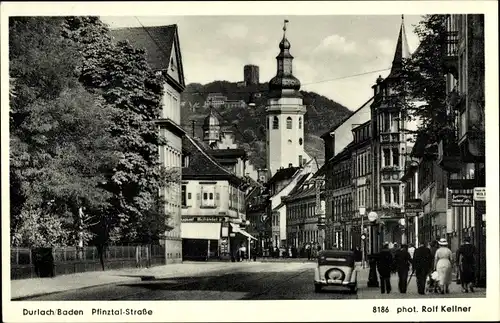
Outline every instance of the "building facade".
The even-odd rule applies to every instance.
[[[217,109],[224,105],[227,100],[227,97],[220,93],[209,93],[206,99],[204,104],[204,108],[206,108],[213,107]]]
[[[183,259],[228,259],[235,255],[237,250],[242,244],[247,245],[253,238],[244,230],[246,212],[245,193],[246,183],[243,178],[230,171],[210,155],[210,150],[198,139],[185,135],[183,142],[184,149],[182,183],[182,229]]]
[[[361,235],[366,229],[367,233],[370,225],[366,215],[373,210],[372,183],[371,126],[371,122],[368,121],[360,125],[355,126],[352,130],[353,138],[353,144],[351,149],[352,169],[352,178],[353,200],[354,205],[353,212],[353,218],[351,219],[352,247],[361,247],[363,243]],[[368,243],[363,246],[367,252],[371,253],[371,243]],[[360,208],[364,208],[363,220],[361,217]],[[372,241],[368,238],[368,242]]]
[[[312,243],[322,245],[323,243],[320,230],[318,226],[317,201],[317,195],[320,194],[320,201],[324,206],[325,200],[325,187],[324,176],[320,174],[321,170],[314,174],[304,174],[299,179],[296,186],[287,197],[283,198],[286,208],[287,246],[294,247],[300,251],[304,249],[306,245]]]
[[[350,250],[352,246],[352,233],[351,233],[354,204],[353,205],[352,174],[351,145],[348,145],[345,149],[325,163],[325,203],[326,213],[325,245],[326,249],[337,248],[345,250]]]
[[[474,190],[484,188],[486,184],[485,153],[485,102],[484,73],[485,69],[484,56],[484,15],[477,14],[463,15],[458,14],[447,16],[447,51],[446,55],[448,104],[448,117],[454,119],[455,129],[441,139],[438,145],[438,163],[449,173],[448,184],[448,201],[447,205],[448,223],[447,232],[453,251],[457,248],[466,236],[470,236],[479,252],[476,278],[480,285],[486,285],[486,202],[481,200],[474,201],[472,205],[459,205],[453,198],[458,195],[465,195],[471,198],[474,194]]]
[[[164,78],[163,88],[164,92],[162,103],[161,117],[157,122],[160,134],[166,139],[166,145],[158,147],[160,163],[167,169],[174,170],[181,172],[182,154],[182,137],[186,132],[180,127],[181,119],[181,94],[185,88],[182,59],[177,25],[134,28],[126,28],[111,30],[111,35],[118,41],[128,40],[133,47],[145,49],[147,61],[150,67]],[[170,229],[165,232],[165,239],[161,242],[165,244],[166,263],[176,263],[182,261],[181,224],[181,186],[179,177],[179,181],[168,186],[161,190],[160,194],[165,200],[165,212],[167,216],[167,224]],[[158,44],[162,45],[161,49]]]
[[[269,81],[269,97],[266,109],[266,131],[267,168],[272,176],[281,168],[286,168],[290,165],[297,167],[301,166],[305,160],[310,160],[309,156],[305,153],[304,146],[304,115],[307,109],[303,104],[302,96],[300,92],[300,81],[293,75],[292,66],[293,57],[290,53],[290,44],[286,37],[286,22],[285,24],[283,38],[279,45],[280,53],[276,58],[277,62],[277,74]]]
[[[374,91],[374,101],[371,105],[372,155],[372,175],[373,211],[377,213],[378,217],[377,225],[373,227],[373,238],[378,242],[374,246],[378,248],[385,241],[389,242],[406,243],[404,215],[404,203],[403,184],[400,180],[404,174],[404,156],[408,150],[408,144],[406,138],[407,121],[402,116],[402,112],[394,100],[399,95],[396,86],[400,79],[403,60],[410,55],[403,20],[400,29],[390,73],[386,78],[379,77],[373,87]]]

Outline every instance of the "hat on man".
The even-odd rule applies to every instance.
[[[442,246],[447,246],[448,244],[447,240],[445,238],[441,238],[438,242],[439,245]]]

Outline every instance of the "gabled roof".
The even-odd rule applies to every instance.
[[[237,185],[245,184],[245,181],[227,170],[224,167],[208,154],[198,140],[193,138],[186,134],[182,140],[182,144],[185,151],[189,153],[189,160],[188,167],[182,167],[182,180],[189,180],[196,179],[205,180],[228,180]]]
[[[291,179],[298,170],[300,170],[300,167],[289,167],[287,168],[278,169],[278,170],[274,175],[268,182],[268,184],[270,184],[281,181],[289,179]]]
[[[177,25],[173,25],[140,27],[136,27],[113,29],[109,32],[116,41],[128,41],[131,45],[137,49],[143,49],[146,53],[146,59],[151,68],[156,71],[168,70],[170,66],[170,57],[173,48],[178,48],[175,54],[178,64],[179,77],[180,83],[172,79],[170,81],[177,83],[183,90],[185,87],[182,59],[180,48]]]
[[[335,130],[341,126],[348,120],[355,115],[356,115],[356,113],[365,107],[369,104],[374,100],[374,97],[372,97],[367,101],[360,107],[353,112],[348,116],[346,117],[340,122],[333,127],[328,131],[321,135],[321,138],[323,138],[327,137],[330,133],[335,131]]]

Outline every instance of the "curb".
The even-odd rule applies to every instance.
[[[123,281],[119,281],[108,283],[91,285],[87,286],[63,290],[48,292],[44,292],[25,296],[15,297],[11,297],[11,301],[19,301],[28,300],[32,298],[40,297],[45,296],[71,291],[83,290],[92,288],[100,286],[107,286],[121,283],[126,281],[128,280],[121,280]],[[137,278],[129,281],[140,281],[138,280],[142,278]]]

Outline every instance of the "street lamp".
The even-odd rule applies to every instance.
[[[364,206],[360,206],[359,208],[359,212],[361,219],[361,228],[360,233],[361,231],[361,236],[362,260],[362,267],[364,270],[365,266],[365,242],[366,236],[364,232],[364,217],[366,210]]]

